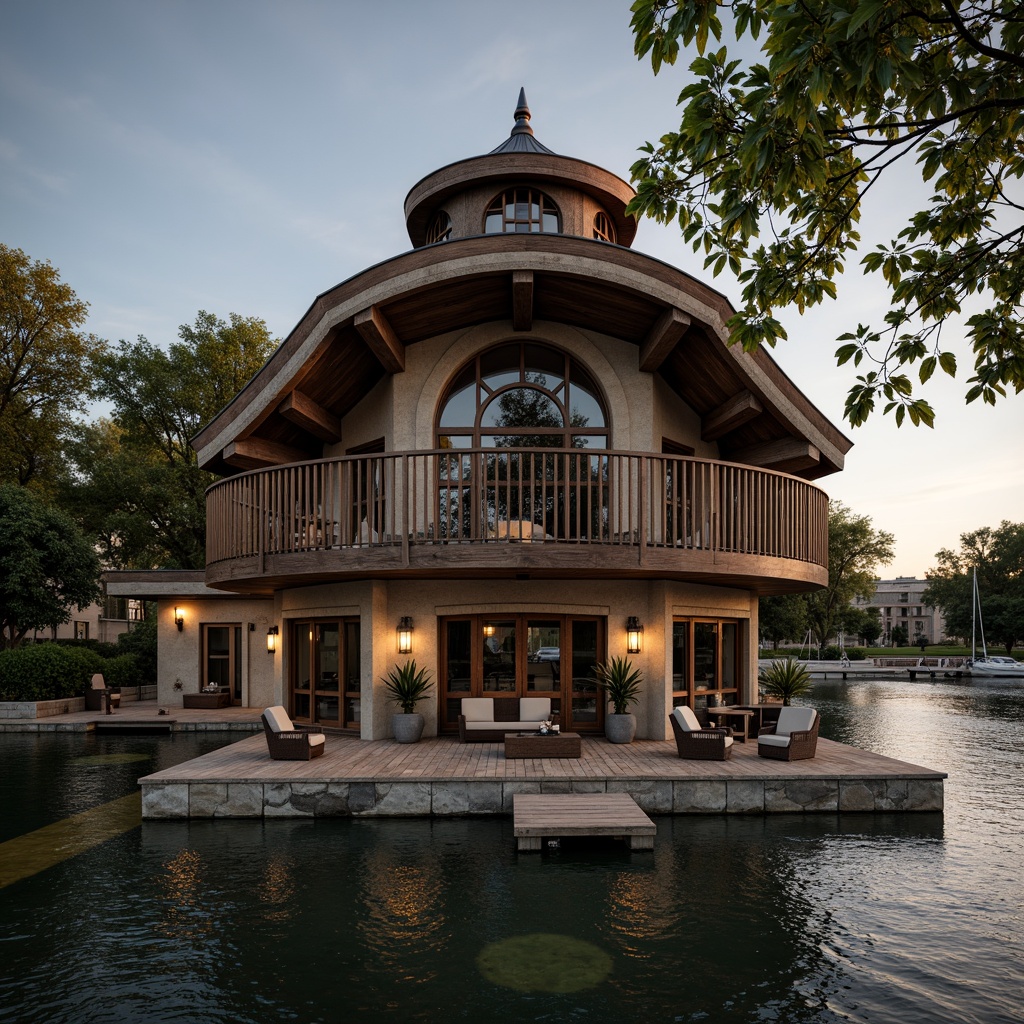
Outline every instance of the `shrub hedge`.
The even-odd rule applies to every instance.
[[[150,684],[156,682],[156,622],[140,624],[129,633],[123,634],[117,644],[68,640],[38,643],[0,652],[0,701],[34,701],[63,699],[82,696],[95,673],[103,673],[107,686],[124,688]]]

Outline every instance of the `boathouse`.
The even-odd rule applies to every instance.
[[[225,688],[209,699],[256,707],[282,703],[296,721],[352,730],[366,740],[387,737],[393,708],[385,698],[381,676],[408,657],[430,668],[437,698],[423,706],[428,734],[455,732],[461,697],[550,696],[566,730],[601,734],[606,709],[589,678],[598,659],[627,655],[646,676],[637,736],[663,740],[672,705],[752,701],[756,694],[758,596],[814,589],[827,581],[827,496],[814,481],[840,470],[851,442],[796,388],[766,351],[748,353],[729,344],[730,302],[704,282],[631,248],[637,225],[625,211],[634,191],[626,181],[586,161],[558,154],[537,140],[523,93],[510,136],[489,152],[435,170],[412,186],[403,208],[412,249],[322,292],[258,375],[192,440],[202,466],[222,476],[207,495],[207,563],[205,573],[112,573],[109,593],[159,601],[159,702],[173,708],[212,684]]]

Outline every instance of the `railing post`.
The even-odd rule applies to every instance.
[[[401,531],[402,537],[402,563],[404,567],[408,567],[410,563],[410,542],[409,535],[410,527],[408,511],[408,505],[410,494],[409,486],[408,455],[402,454],[402,499],[401,504],[397,505],[400,516],[398,527]]]
[[[642,455],[639,459],[639,487],[638,504],[639,528],[638,535],[639,545],[638,564],[642,566],[646,564],[646,553],[648,532],[647,527],[647,492],[649,475],[648,470],[649,458]]]

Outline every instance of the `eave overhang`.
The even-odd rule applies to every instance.
[[[385,374],[403,372],[405,348],[425,339],[482,323],[508,321],[510,331],[543,322],[563,323],[617,337],[638,347],[638,366],[661,377],[701,416],[703,438],[716,441],[723,459],[784,470],[811,480],[839,470],[852,443],[794,385],[764,349],[751,354],[728,344],[727,322],[734,311],[725,297],[679,269],[625,247],[564,235],[481,235],[413,250],[370,268],[320,295],[268,362],[225,409],[192,440],[202,467],[221,473],[318,457],[342,418]]]

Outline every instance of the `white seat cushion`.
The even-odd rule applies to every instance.
[[[522,697],[519,704],[519,716],[521,721],[530,722],[542,722],[551,717],[551,699],[547,697]]]
[[[309,746],[319,746],[324,744],[326,738],[324,734],[307,734],[307,738]]]
[[[767,734],[758,737],[758,743],[768,746],[779,747],[788,747],[790,743],[790,735]]]
[[[102,690],[106,688],[104,677],[101,673],[96,673],[92,676],[91,683],[91,688],[95,690]]]
[[[462,698],[462,713],[465,717],[467,722],[494,722],[494,709],[493,698]]]
[[[271,730],[275,733],[285,732],[294,730],[293,723],[282,706],[268,707],[263,713],[263,716]]]
[[[693,711],[687,706],[681,705],[674,708],[673,713],[676,717],[677,721],[682,728],[688,732],[703,730]]]
[[[815,719],[816,712],[813,708],[803,707],[783,707],[780,712],[778,723],[775,730],[775,736],[787,736],[794,732],[807,731],[812,727]]]

